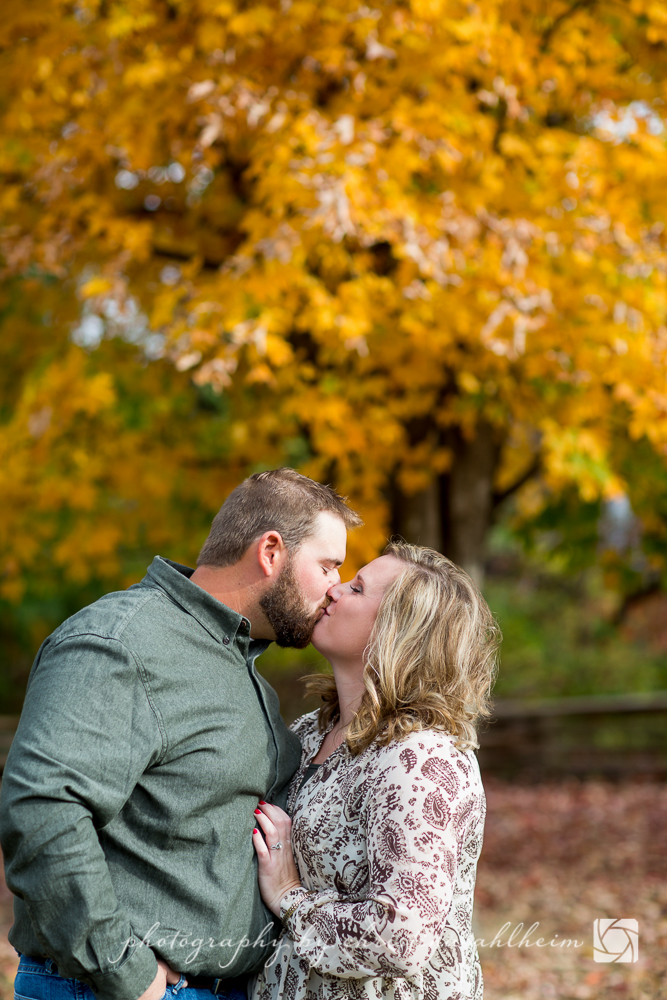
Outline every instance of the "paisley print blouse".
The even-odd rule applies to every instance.
[[[294,855],[303,887],[286,893],[280,908],[286,927],[271,958],[252,986],[251,1000],[334,1000],[390,997],[405,1000],[482,1000],[482,975],[471,925],[476,867],[482,844],[485,799],[475,754],[455,749],[453,737],[435,730],[416,732],[383,748],[375,744],[353,757],[343,743],[300,788],[307,766],[324,739],[318,732],[316,711],[300,718],[292,727],[304,745],[301,766],[292,780],[288,808],[293,820],[292,837]]]

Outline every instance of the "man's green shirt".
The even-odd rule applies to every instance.
[[[155,954],[185,974],[228,978],[257,970],[272,953],[273,918],[260,899],[251,833],[258,798],[284,806],[287,786],[300,761],[300,743],[281,721],[276,693],[257,673],[253,661],[269,644],[251,640],[249,622],[188,580],[192,570],[156,556],[143,581],[124,592],[110,594],[70,618],[43,643],[32,670],[23,712],[4,773],[0,814],[0,830],[8,884],[17,897],[10,941],[24,955],[52,957],[61,975],[87,982],[102,1000],[136,1000],[152,982],[157,970]]]

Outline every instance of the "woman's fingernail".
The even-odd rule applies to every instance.
[[[261,814],[261,810],[257,808],[257,809],[254,810],[255,815],[256,814]]]
[[[259,803],[261,805],[266,804],[264,800],[260,800]]]
[[[253,834],[259,833],[258,832],[257,828],[253,829]]]

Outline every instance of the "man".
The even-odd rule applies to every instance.
[[[345,557],[346,530],[362,522],[334,491],[286,468],[251,476],[231,493],[214,520],[194,571],[156,556],[143,581],[124,592],[109,594],[66,621],[42,644],[31,673],[23,713],[5,768],[0,813],[0,831],[8,884],[17,897],[10,941],[23,956],[17,977],[17,993],[39,999],[47,974],[50,999],[86,996],[86,983],[101,1000],[157,1000],[186,986],[205,996],[242,997],[245,978],[269,958],[275,929],[258,893],[251,836],[258,799],[284,804],[287,786],[300,761],[300,744],[280,719],[276,694],[255,671],[254,661],[272,639],[285,646],[304,647],[329,601],[326,590],[340,580],[338,569]]]

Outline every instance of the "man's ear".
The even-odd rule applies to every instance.
[[[287,558],[287,549],[279,532],[275,531],[267,531],[262,535],[257,544],[257,553],[258,563],[261,573],[267,577],[276,576],[281,570]]]

